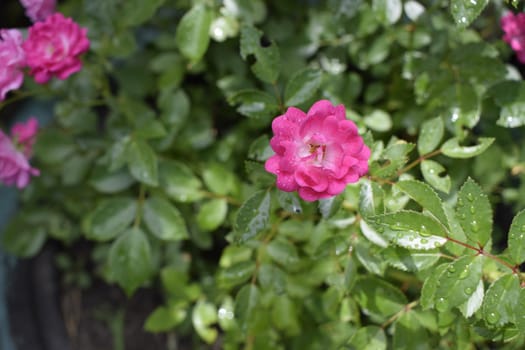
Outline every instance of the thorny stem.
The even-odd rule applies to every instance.
[[[384,329],[394,322],[395,321],[401,316],[405,313],[409,311],[419,304],[419,299],[408,304],[401,310],[395,314],[386,321],[381,325],[381,328]]]

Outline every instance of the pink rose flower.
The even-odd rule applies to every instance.
[[[302,111],[293,107],[288,108],[285,114],[273,119],[272,128],[274,135],[270,141],[270,145],[276,153],[265,162],[265,169],[269,172],[277,175],[276,185],[280,190],[288,192],[297,191],[300,197],[307,201],[313,201],[334,196],[343,192],[347,184],[358,181],[360,177],[368,172],[368,160],[370,156],[370,151],[358,134],[356,125],[346,118],[344,105],[333,106],[328,100],[322,100],[315,103],[306,114]]]
[[[22,147],[23,147],[23,153],[26,157],[30,157],[32,154],[32,149],[35,141],[38,128],[38,120],[34,117],[30,117],[26,123],[18,123],[13,126],[11,130],[11,134],[14,142]]]
[[[40,174],[39,170],[31,167],[26,157],[22,152],[18,151],[12,141],[0,130],[0,182],[8,186],[16,185],[20,189],[26,187],[29,183],[31,176],[37,176]]]
[[[22,46],[23,39],[20,31],[12,29],[8,30],[4,29],[0,31],[0,101],[4,100],[7,93],[9,91],[18,89],[22,84],[24,77],[22,70],[25,64],[25,55]]]
[[[22,44],[26,55],[27,64],[30,68],[29,74],[33,76],[36,82],[42,84],[48,82],[52,76],[56,76],[60,79],[64,80],[72,74],[79,71],[83,65],[78,57],[89,49],[89,41],[86,34],[88,29],[82,28],[70,18],[65,18],[61,13],[55,13],[42,22],[38,22],[29,28],[29,34],[27,40]]]
[[[21,4],[23,5],[26,10],[26,15],[34,22],[43,20],[55,12],[56,0],[20,0]]]
[[[504,33],[503,40],[508,43],[515,52],[516,52],[518,59],[521,63],[525,63],[525,13],[521,13],[514,15],[511,11],[508,14],[501,18],[501,26]]]

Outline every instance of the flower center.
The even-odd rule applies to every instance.
[[[310,157],[314,164],[317,165],[321,165],[325,157],[326,151],[326,145],[322,144],[317,144],[309,143],[308,145],[309,149]]]

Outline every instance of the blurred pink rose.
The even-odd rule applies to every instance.
[[[61,13],[56,13],[46,18],[44,22],[36,22],[33,26],[29,28],[29,34],[27,40],[22,44],[26,55],[27,64],[30,68],[29,74],[33,76],[36,82],[42,84],[48,82],[52,76],[56,76],[62,80],[81,69],[82,63],[78,56],[85,52],[89,49],[89,41],[86,34],[88,29],[82,28],[70,18],[65,18]]]
[[[285,114],[275,118],[272,124],[273,135],[270,144],[276,154],[269,158],[265,163],[265,167],[268,172],[277,175],[276,187],[285,192],[297,191],[302,200],[311,201],[331,197],[343,192],[347,184],[355,182],[368,171],[368,160],[370,156],[370,151],[358,134],[356,125],[345,117],[345,109],[343,105],[333,106],[328,100],[322,100],[315,103],[306,114],[302,111],[293,107],[288,108]]]
[[[4,100],[7,93],[9,91],[17,89],[22,85],[24,77],[22,70],[25,64],[25,55],[22,46],[23,39],[20,31],[12,29],[4,29],[0,31],[0,101]]]
[[[0,182],[8,186],[12,186],[14,185],[20,189],[26,187],[29,183],[31,176],[38,176],[40,173],[38,169],[31,167],[25,155],[17,149],[11,139],[0,130]]]
[[[13,126],[11,130],[12,139],[15,143],[23,148],[23,152],[26,157],[30,157],[32,154],[32,150],[36,137],[38,130],[38,121],[35,117],[31,117],[26,123],[18,123]]]
[[[56,0],[20,0],[21,4],[23,5],[26,10],[26,15],[34,22],[43,20],[55,12]]]
[[[501,26],[504,33],[503,40],[508,43],[515,52],[516,52],[518,59],[521,63],[525,63],[525,13],[521,13],[514,15],[511,11],[508,14],[501,18]]]

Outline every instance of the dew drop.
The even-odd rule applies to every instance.
[[[466,289],[465,287],[465,291],[464,289],[465,294],[470,295],[473,293],[473,289],[469,287],[467,287]]]
[[[467,195],[467,199],[471,202],[475,201],[474,200],[474,197],[472,193],[468,193]]]
[[[477,222],[478,221],[473,220],[470,225],[471,226],[471,230],[475,233],[479,231],[479,226]]]
[[[421,225],[420,230],[420,232],[419,232],[421,236],[426,236],[426,237],[430,236],[430,234],[427,229],[425,225]]]
[[[464,204],[463,200],[461,198],[459,199],[458,200],[457,205],[458,207],[462,207]]]
[[[464,279],[468,277],[469,273],[469,272],[468,268],[466,268],[459,274],[458,279]]]
[[[525,232],[525,224],[521,226],[520,230],[523,232]]]
[[[424,245],[429,243],[428,239],[423,238],[423,239],[420,240],[420,243]]]
[[[377,232],[382,233],[384,233],[384,228],[383,227],[379,227],[378,229],[377,227]]]
[[[490,312],[487,316],[487,320],[490,324],[494,324],[498,322],[500,318],[499,314],[495,312]]]
[[[447,300],[445,298],[441,297],[437,299],[436,302],[435,306],[438,311],[443,312],[447,310],[449,305]]]
[[[453,265],[449,265],[447,269],[449,273],[454,273],[456,270],[454,266]]]
[[[461,214],[459,215],[460,219],[464,219],[462,220],[466,219],[466,215],[465,214]]]
[[[435,240],[434,245],[436,248],[437,248],[441,246],[440,242],[436,241]]]
[[[475,207],[474,206],[470,206],[470,213],[473,214],[475,213]]]

